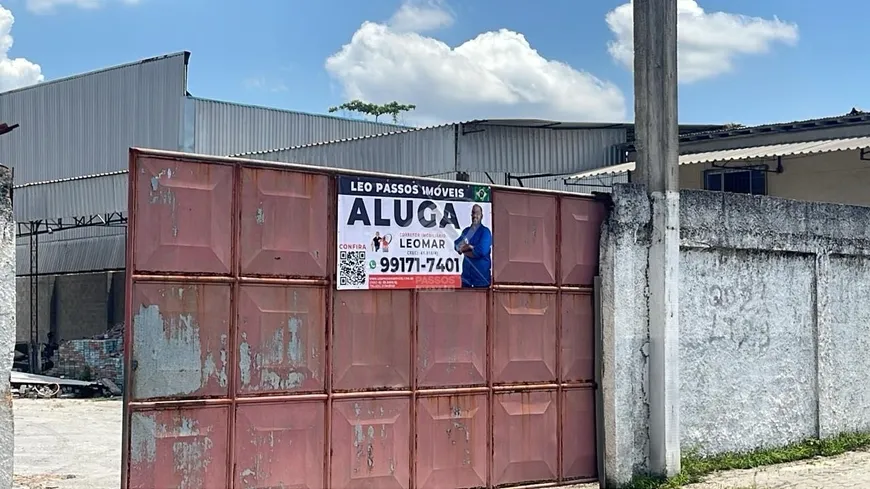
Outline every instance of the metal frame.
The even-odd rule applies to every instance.
[[[102,226],[103,227],[125,227],[127,224],[127,217],[125,212],[112,212],[85,216],[65,218],[44,219],[40,220],[16,222],[16,238],[31,237],[43,234],[51,234],[71,229]]]
[[[713,168],[704,169],[702,172],[704,181],[704,189],[707,190],[707,176],[710,174],[716,174],[723,175],[726,173],[750,172],[757,171],[765,175],[764,182],[763,196],[768,194],[768,182],[767,173],[779,173],[779,171],[771,171],[766,163],[760,165],[749,165],[740,167],[720,166],[714,165]],[[718,190],[721,192],[727,191],[723,189]],[[724,176],[723,178],[723,188],[724,186]],[[750,187],[750,194],[752,194]]]
[[[127,227],[127,218],[125,213],[113,212],[109,213],[88,216],[39,220],[20,222],[16,222],[16,238],[28,238],[30,260],[29,270],[30,320],[29,363],[31,373],[41,373],[42,367],[39,334],[39,236],[45,234],[51,234],[71,229],[100,226],[107,227]]]

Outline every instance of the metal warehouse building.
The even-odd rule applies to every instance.
[[[44,342],[50,330],[58,340],[89,337],[123,321],[123,276],[126,222],[128,149],[135,146],[221,155],[369,135],[398,130],[401,126],[241,105],[193,97],[187,91],[189,52],[180,52],[44,83],[0,94],[0,121],[21,126],[0,138],[0,162],[14,169],[14,208],[17,230],[18,343]]]

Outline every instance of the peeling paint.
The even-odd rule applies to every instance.
[[[303,344],[299,335],[299,329],[302,323],[300,319],[296,317],[290,317],[288,320],[288,329],[290,337],[288,345],[288,355],[289,359],[294,366],[303,362],[305,349]]]
[[[220,347],[219,356],[221,364],[219,369],[215,361],[213,352],[208,352],[203,365],[202,374],[202,385],[206,385],[210,378],[216,378],[220,387],[226,387],[228,382],[227,373],[227,365],[228,361],[227,352],[227,335],[222,334],[220,338]]]
[[[160,179],[165,176],[167,179],[171,179],[173,175],[172,168],[162,170],[156,175],[152,176],[150,180],[151,186],[149,201],[152,204],[161,204],[171,206],[170,215],[173,237],[177,237],[178,233],[177,208],[176,196],[170,187],[160,187]]]
[[[200,430],[198,420],[183,416],[172,426],[159,425],[152,436],[159,439],[175,439],[172,444],[173,464],[173,470],[181,479],[178,486],[179,489],[191,489],[203,487],[206,479],[206,471],[211,462],[211,456],[210,451],[213,447],[213,443],[210,437],[211,429]]]
[[[243,385],[253,390],[288,390],[301,388],[307,378],[307,367],[306,348],[300,331],[303,326],[303,320],[297,316],[292,316],[287,319],[286,327],[278,328],[268,340],[260,347],[258,352],[254,353],[246,333],[242,333],[242,340],[239,346],[239,363],[240,379]],[[312,357],[316,356],[314,347],[312,347]],[[255,374],[260,378],[255,382]]]
[[[209,456],[209,452],[213,445],[211,439],[207,437],[203,437],[190,441],[176,441],[172,447],[173,456],[175,463],[175,472],[183,476],[179,485],[179,489],[198,489],[204,487],[205,473],[211,461]]]
[[[240,379],[243,385],[248,386],[251,382],[251,365],[252,361],[251,356],[251,348],[247,341],[247,333],[241,333],[242,340],[239,346],[239,359]]]
[[[385,424],[378,424],[379,428],[378,430],[374,424],[364,424],[363,422],[357,421],[353,426],[353,444],[355,451],[355,461],[353,471],[355,473],[360,473],[360,468],[365,467],[365,471],[370,474],[375,471],[376,459],[376,455],[375,444],[378,443],[380,447],[385,447],[389,445],[389,441],[387,435],[387,428]],[[395,461],[391,456],[386,462],[388,465],[390,474],[395,474]],[[359,406],[355,403],[354,408],[355,412],[359,413]],[[374,414],[369,411],[369,415]],[[378,437],[381,439],[377,442]]]
[[[262,225],[265,223],[265,216],[264,211],[262,207],[262,203],[260,203],[260,207],[257,208],[256,213],[256,220],[257,224]]]
[[[142,305],[133,317],[134,341],[133,353],[137,366],[134,387],[134,395],[138,398],[152,398],[194,394],[213,379],[223,388],[227,385],[227,359],[226,352],[227,340],[226,335],[222,335],[219,355],[221,366],[217,365],[214,358],[214,352],[208,351],[204,360],[199,325],[193,315],[184,313],[168,316],[162,314],[158,305]]]
[[[262,485],[273,476],[270,467],[276,462],[275,457],[276,438],[274,429],[265,429],[252,428],[249,432],[250,436],[250,444],[255,448],[252,463],[240,472],[241,481],[245,488],[258,489],[268,487]],[[269,489],[285,489],[289,487],[283,481],[270,481]],[[293,443],[293,439],[280,440],[279,444],[284,449],[288,449]],[[284,430],[279,428],[279,432]]]
[[[139,414],[134,414],[131,419],[130,429],[131,449],[131,459],[134,464],[153,464],[156,460],[156,454],[157,450],[156,443],[157,423],[153,417]]]
[[[208,468],[212,461],[212,426],[202,430],[197,419],[189,416],[168,414],[167,412],[133,413],[131,420],[131,462],[133,466],[149,472],[170,470],[175,481],[172,486],[181,489],[203,488],[208,484],[209,473]],[[171,445],[171,458],[167,452]]]
[[[361,424],[355,424],[354,427],[354,447],[360,447],[364,443],[365,439],[363,428]]]

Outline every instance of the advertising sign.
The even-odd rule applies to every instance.
[[[391,289],[489,287],[491,282],[492,255],[491,190],[488,186],[450,182],[431,182],[412,179],[340,176],[338,180],[337,233],[337,288],[341,290],[352,289]]]

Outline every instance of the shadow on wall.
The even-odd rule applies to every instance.
[[[124,321],[124,271],[42,276],[38,279],[38,298],[37,302],[39,339],[41,343],[47,342],[49,331],[53,332],[56,339],[62,341],[92,338],[107,332],[110,328]],[[16,342],[26,342],[30,341],[31,323],[31,298],[29,277],[16,277],[17,327]]]

